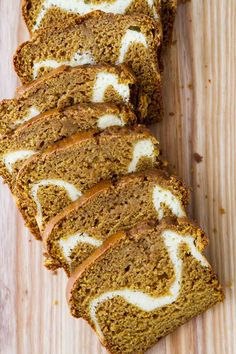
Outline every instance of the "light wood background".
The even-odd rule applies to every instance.
[[[163,153],[175,167],[177,171],[192,189],[191,214],[209,234],[211,243],[208,252],[209,258],[216,270],[225,289],[226,301],[182,327],[148,352],[152,354],[236,354],[236,287],[235,283],[236,265],[236,152],[236,13],[236,0],[192,0],[179,5],[172,47],[165,52],[164,95],[166,115],[164,121],[154,128],[162,143]],[[95,336],[85,323],[69,316],[64,294],[66,279],[62,272],[55,277],[42,267],[42,255],[41,244],[31,239],[30,235],[24,227],[7,187],[1,184],[0,193],[0,354],[105,354]],[[12,56],[18,43],[27,38],[27,33],[20,15],[20,0],[0,0],[0,98],[13,97],[17,83],[17,79],[12,67]],[[194,153],[199,153],[204,159],[198,164],[194,158]]]

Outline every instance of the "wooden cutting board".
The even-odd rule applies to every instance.
[[[164,54],[165,71],[163,77],[163,89],[165,105],[165,120],[153,128],[160,140],[163,152],[179,174],[192,189],[191,214],[209,234],[210,240],[208,256],[225,288],[226,301],[181,328],[150,350],[148,354],[236,354],[236,287],[235,283],[236,265],[236,152],[236,0],[193,0],[179,5],[173,44]],[[69,314],[65,299],[65,290],[66,278],[60,271],[56,277],[42,267],[42,248],[40,243],[33,240],[25,228],[7,187],[1,184],[0,189],[0,235],[1,239],[0,254],[0,354],[105,354],[95,335],[83,321],[73,319]],[[12,56],[18,44],[26,39],[28,35],[20,15],[20,0],[0,0],[0,98],[13,97],[18,82],[12,67]]]

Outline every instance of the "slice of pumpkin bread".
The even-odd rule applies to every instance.
[[[53,26],[58,22],[65,23],[72,17],[77,18],[78,15],[84,15],[95,10],[100,10],[108,13],[121,14],[130,14],[141,13],[149,16],[156,20],[161,17],[163,27],[164,39],[164,44],[168,44],[170,42],[177,4],[176,0],[114,0],[109,2],[102,0],[89,1],[83,0],[73,0],[69,2],[57,0],[24,0],[22,8],[22,13],[30,33],[36,32],[39,28]]]
[[[132,69],[137,78],[140,89],[141,102],[138,108],[139,116],[140,120],[146,118],[150,121],[156,121],[162,117],[161,76],[159,70],[157,52],[162,41],[162,30],[160,25],[158,30],[151,18],[143,15],[139,15],[129,16],[108,14],[97,11],[81,17],[76,20],[72,20],[64,25],[59,24],[55,27],[40,30],[33,36],[31,40],[24,43],[19,47],[14,58],[14,63],[16,71],[23,83],[27,83],[51,70],[63,64],[71,65],[103,63],[114,65],[125,63]],[[104,77],[100,77],[100,82],[104,82]]]
[[[187,321],[208,309],[210,307],[223,300],[222,289],[211,267],[202,253],[208,241],[203,231],[199,229],[187,220],[179,220],[175,222],[163,221],[160,225],[153,223],[146,223],[140,224],[127,232],[122,231],[112,236],[83,263],[73,274],[69,281],[67,290],[68,302],[73,316],[84,318],[96,332],[104,346],[113,354],[142,354],[159,340]]]
[[[133,125],[137,121],[135,115],[129,107],[125,105],[117,105],[109,103],[98,103],[96,104],[82,104],[68,107],[63,110],[55,109],[46,112],[39,115],[17,128],[12,134],[7,134],[0,141],[0,174],[3,178],[5,182],[9,184],[10,188],[13,189],[15,178],[20,168],[25,160],[39,151],[44,149],[57,142],[78,132],[93,129],[102,130],[110,126],[116,126]]]
[[[159,162],[158,157],[159,152],[158,143],[154,136],[144,126],[136,126],[131,128],[127,127],[114,127],[108,128],[102,132],[90,131],[83,133],[78,133],[54,145],[43,152],[33,156],[27,160],[20,170],[17,176],[14,191],[17,200],[17,204],[28,226],[36,237],[40,238],[40,231],[43,231],[45,224],[63,208],[78,198],[94,185],[102,180],[119,176],[157,166]]]
[[[133,225],[143,220],[153,219],[160,220],[164,217],[169,216],[181,217],[186,216],[185,210],[189,197],[189,193],[181,181],[174,176],[170,176],[160,170],[148,170],[148,171],[137,173],[122,177],[117,181],[111,181],[101,182],[92,188],[79,199],[67,207],[50,221],[45,230],[43,238],[47,255],[45,265],[50,269],[54,270],[60,267],[64,268],[68,275],[98,247],[110,236],[118,230],[130,228]]]
[[[19,94],[17,98],[9,100],[3,100],[0,104],[0,137],[10,132],[22,124],[39,114],[54,108],[63,108],[80,103],[94,103],[111,102],[120,104],[132,102],[135,108],[136,102],[136,78],[129,68],[124,65],[117,66],[103,65],[89,65],[73,67],[64,66],[53,71],[44,77],[25,87],[20,88],[18,92]]]

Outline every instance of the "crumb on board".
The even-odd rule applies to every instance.
[[[59,304],[58,300],[54,300],[53,303],[53,305],[58,305]]]
[[[225,209],[221,207],[219,210],[221,212],[219,213],[223,215],[227,213],[226,212]]]
[[[188,87],[191,91],[193,87],[193,86],[194,85],[190,82],[188,85]]]
[[[208,82],[211,83],[211,79],[208,79]]]
[[[208,199],[208,195],[205,195],[205,199]]]
[[[197,188],[200,188],[200,184],[197,184]]]
[[[175,116],[175,113],[173,112],[169,112],[169,116]]]
[[[216,234],[217,233],[217,229],[215,228],[213,228],[213,233]]]
[[[232,289],[233,287],[233,283],[234,282],[230,281],[226,283],[225,283],[224,287],[227,288]]]
[[[56,270],[52,271],[52,275],[55,276],[59,275],[58,274],[58,272],[59,271]]]
[[[196,152],[193,154],[193,156],[195,161],[198,163],[202,162],[203,158],[203,156],[202,156]]]

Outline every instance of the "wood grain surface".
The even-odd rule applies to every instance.
[[[161,142],[163,154],[192,189],[192,198],[190,213],[209,234],[210,240],[208,255],[225,289],[226,299],[224,303],[215,307],[196,319],[191,321],[151,349],[148,354],[236,354],[236,287],[235,283],[236,265],[236,162],[236,40],[236,0],[193,0],[179,4],[172,46],[164,54],[165,71],[163,77],[163,89],[165,105],[165,120],[153,128]],[[105,354],[95,335],[83,321],[73,319],[69,314],[65,299],[66,276],[60,271],[56,277],[42,267],[42,248],[40,242],[34,241],[24,227],[8,188],[1,183],[0,190],[0,235],[1,239],[0,252],[0,354]],[[0,99],[13,97],[18,82],[12,67],[12,56],[18,44],[29,37],[20,14],[20,0],[0,0]],[[202,162],[196,162],[196,152],[202,156]]]

